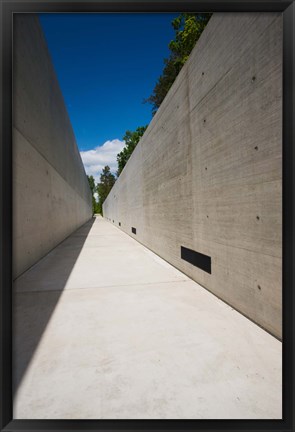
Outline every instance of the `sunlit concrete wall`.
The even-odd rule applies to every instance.
[[[276,336],[281,338],[282,298],[282,56],[282,16],[274,13],[215,13],[211,19],[188,60],[131,157],[104,204],[104,216],[120,228],[258,324]],[[181,245],[211,257],[211,274],[181,259]],[[132,226],[136,228],[136,235],[131,232]]]
[[[87,179],[64,102],[37,16],[30,14],[14,14],[13,62],[13,91],[14,95],[13,118],[13,271],[15,278],[26,270],[92,216],[91,195]]]

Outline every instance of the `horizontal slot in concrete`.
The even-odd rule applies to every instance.
[[[181,258],[186,261],[195,266],[205,271],[206,272],[211,274],[211,257],[185,247],[181,246]]]

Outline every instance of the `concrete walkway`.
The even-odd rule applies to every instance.
[[[78,230],[17,280],[14,287],[14,419],[186,419],[253,419],[282,418],[281,359],[281,343],[267,333],[101,217],[97,217]]]

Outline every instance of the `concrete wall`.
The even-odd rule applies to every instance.
[[[189,276],[277,337],[281,338],[282,298],[282,57],[282,16],[274,13],[215,13],[206,28],[188,60],[155,116],[104,204],[104,215],[122,229]],[[181,259],[181,245],[211,257],[212,273],[208,273]],[[137,229],[136,235],[131,233],[131,226]]]
[[[13,256],[14,278],[19,275],[31,266],[92,216],[91,193],[71,125],[38,19],[34,14],[14,14],[13,90],[14,96],[13,121]]]

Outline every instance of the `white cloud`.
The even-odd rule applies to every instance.
[[[96,182],[100,182],[100,175],[102,170],[106,165],[110,166],[111,172],[115,174],[117,170],[117,154],[124,148],[125,142],[118,139],[111,140],[107,141],[101,146],[99,146],[91,150],[85,151],[80,152],[81,156],[85,169],[86,173],[93,176]]]

